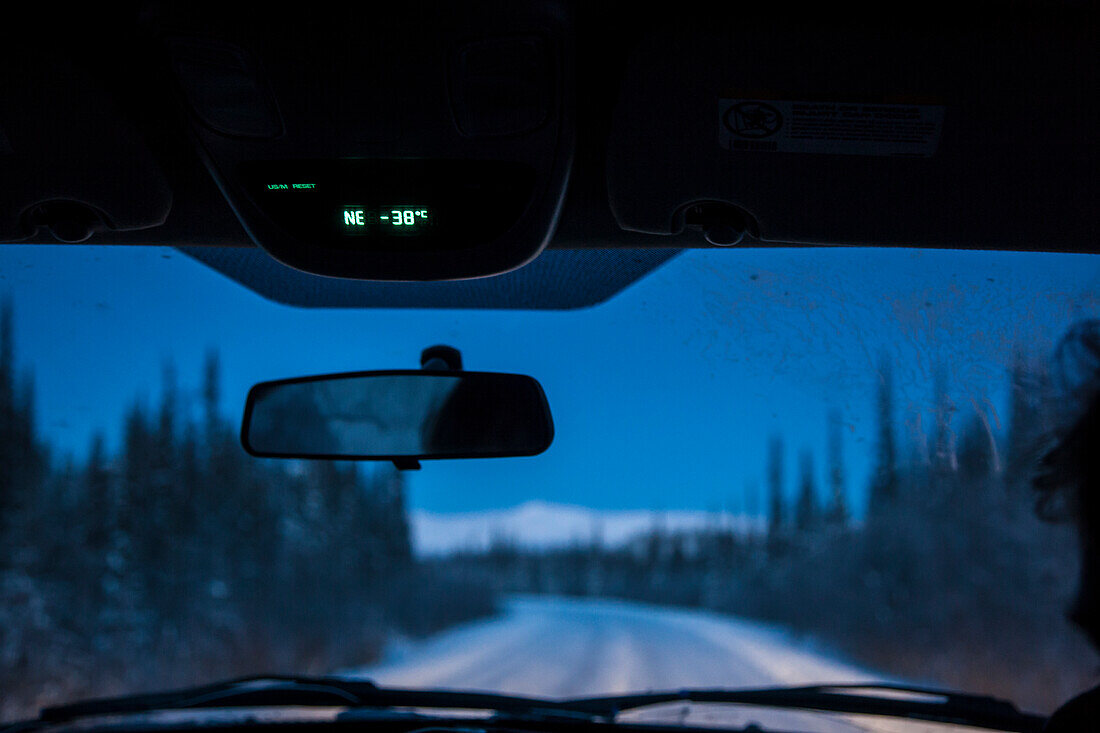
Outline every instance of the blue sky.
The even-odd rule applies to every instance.
[[[444,342],[462,349],[468,369],[530,373],[542,382],[554,412],[557,436],[549,451],[536,458],[428,463],[410,478],[410,502],[438,512],[500,507],[535,499],[607,508],[762,509],[763,499],[745,497],[745,484],[762,478],[764,449],[769,434],[781,431],[788,445],[787,473],[792,493],[798,449],[812,449],[822,478],[826,414],[834,406],[845,416],[846,459],[853,502],[861,502],[868,472],[877,358],[884,353],[896,363],[900,408],[927,411],[934,368],[947,365],[953,396],[963,412],[974,404],[1003,421],[1005,367],[1016,342],[1043,353],[1072,321],[1099,313],[1100,258],[1088,255],[858,249],[695,250],[684,253],[603,305],[576,312],[350,310],[304,310],[271,303],[172,249],[7,245],[0,249],[0,292],[15,300],[18,361],[34,370],[41,433],[60,449],[82,453],[93,431],[100,428],[115,443],[123,410],[135,399],[156,400],[164,361],[174,360],[184,391],[196,392],[204,351],[218,348],[224,369],[223,410],[239,416],[246,390],[256,381],[321,372],[381,368],[415,368],[422,347]]]

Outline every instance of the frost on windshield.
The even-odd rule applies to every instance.
[[[45,304],[37,295],[51,278],[12,276],[17,292],[0,323],[0,708],[4,720],[76,698],[167,688],[256,673],[340,673],[396,685],[466,688],[558,697],[671,688],[889,681],[1007,696],[1022,706],[1046,712],[1094,681],[1096,656],[1064,616],[1075,585],[1076,541],[1071,526],[1040,520],[1029,481],[1037,455],[1064,416],[1049,360],[1059,333],[1099,311],[1080,260],[858,251],[826,254],[799,250],[722,259],[685,255],[598,309],[560,314],[301,311],[246,298],[194,264],[152,260],[140,272],[159,289],[183,281],[172,300],[106,288],[85,276]],[[426,344],[454,342],[486,369],[534,374],[546,388],[557,428],[554,446],[539,458],[442,463],[405,475],[383,465],[249,459],[235,435],[244,392],[258,380],[329,371],[408,366]],[[53,327],[71,317],[63,339],[39,324],[14,332],[13,314]],[[202,344],[220,344],[222,356],[202,357]],[[144,317],[140,305],[157,301],[157,316]],[[169,360],[158,379],[156,358]]]
[[[503,539],[487,549],[438,560],[440,566],[468,572],[472,566],[499,590],[576,597],[605,597],[719,611],[727,617],[649,610],[613,606],[597,613],[590,607],[572,607],[550,615],[544,606],[509,606],[512,622],[546,627],[552,617],[563,626],[584,626],[588,614],[602,631],[587,641],[608,654],[599,683],[644,688],[646,664],[665,665],[660,675],[665,687],[810,683],[871,680],[908,681],[1003,695],[1025,705],[1049,708],[1083,688],[1094,673],[1094,656],[1066,619],[1065,609],[1074,592],[1077,542],[1071,527],[1043,522],[1036,515],[1036,495],[1029,483],[1038,451],[1047,442],[1055,408],[1044,363],[1019,353],[1007,375],[1010,429],[997,436],[981,413],[966,415],[958,432],[952,428],[953,408],[942,379],[936,382],[929,430],[912,433],[905,424],[920,419],[898,408],[889,361],[878,371],[871,479],[866,507],[850,507],[843,453],[845,429],[836,411],[826,423],[825,486],[819,486],[812,453],[803,449],[791,462],[782,433],[774,433],[761,468],[766,480],[756,491],[768,517],[764,528],[737,526],[716,515],[708,525],[686,529],[656,524],[630,542],[611,547],[597,536],[557,550],[530,549]],[[556,684],[544,677],[529,681],[522,670],[506,670],[507,679],[493,671],[475,671],[519,693]],[[561,638],[551,634],[527,652],[532,659],[560,648]],[[646,642],[631,650],[630,633]],[[625,655],[634,669],[616,669]],[[425,660],[422,679],[433,679]]]

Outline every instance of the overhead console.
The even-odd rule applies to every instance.
[[[315,274],[374,280],[443,280],[493,275],[519,267],[538,255],[554,232],[571,167],[575,126],[570,100],[570,20],[559,3],[482,2],[457,4],[416,1],[385,5],[366,3],[327,11],[290,5],[283,11],[268,6],[263,13],[205,13],[183,8],[157,18],[155,22],[181,93],[193,138],[206,165],[254,242],[284,264]]]
[[[610,205],[617,223],[628,231],[669,235],[695,229],[717,246],[748,242],[1094,251],[1099,224],[1096,123],[1098,108],[1094,25],[1074,22],[1072,11],[1038,12],[1034,18],[1006,18],[1011,9],[998,7],[974,18],[915,14],[900,22],[865,28],[775,21],[665,25],[641,36],[629,62],[608,141],[607,182]]]

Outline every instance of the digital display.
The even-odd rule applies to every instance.
[[[435,224],[436,216],[428,206],[385,206],[374,208],[357,205],[346,205],[340,208],[339,219],[346,234],[353,236],[362,236],[381,233],[399,236],[413,236],[425,233]]]
[[[387,252],[454,251],[479,246],[504,234],[521,216],[533,196],[534,171],[528,166],[511,162],[402,159],[339,159],[335,160],[255,161],[243,164],[242,171],[250,195],[258,207],[287,234],[318,249]]]

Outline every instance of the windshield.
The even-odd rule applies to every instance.
[[[1089,255],[861,249],[688,250],[602,305],[566,312],[300,309],[265,300],[176,250],[152,248],[6,246],[0,250],[0,523],[0,720],[33,716],[40,707],[88,697],[156,690],[260,673],[339,674],[396,686],[459,688],[560,698],[668,689],[883,682],[924,685],[1002,697],[1044,713],[1094,682],[1097,658],[1066,617],[1076,578],[1076,540],[1071,526],[1040,520],[1028,481],[1037,451],[1060,419],[1049,355],[1070,325],[1099,314],[1100,261]],[[555,440],[544,454],[528,458],[427,462],[420,471],[397,471],[391,464],[250,459],[237,440],[246,392],[256,382],[318,373],[417,367],[420,351],[433,343],[459,348],[467,369],[534,375],[554,411]]]

